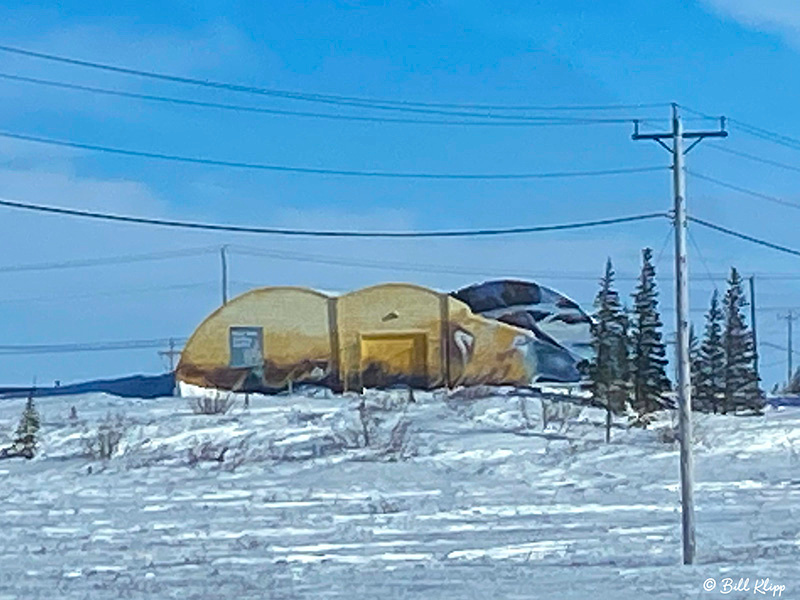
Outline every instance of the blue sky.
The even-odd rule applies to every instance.
[[[4,2],[0,14],[2,44],[159,72],[300,91],[420,101],[542,105],[648,104],[674,102],[800,138],[800,81],[794,76],[800,50],[800,8],[788,0],[703,0],[692,2],[564,2],[419,1],[413,2],[179,2],[165,3]],[[671,200],[669,171],[600,178],[506,181],[436,181],[363,179],[247,171],[166,163],[49,147],[0,138],[0,198],[141,215],[244,224],[353,229],[420,229],[551,224],[669,209]],[[236,160],[341,169],[448,172],[527,172],[608,169],[668,164],[669,155],[653,143],[631,142],[628,124],[569,127],[454,127],[330,121],[217,111],[98,96],[0,80],[0,130],[160,152]],[[267,237],[181,232],[83,221],[2,209],[5,234],[0,240],[1,266],[236,244],[283,252],[477,269],[501,275],[530,275],[586,304],[592,300],[607,255],[624,276],[636,273],[641,247],[652,246],[657,256],[667,334],[673,330],[672,242],[667,221],[574,232],[485,240],[370,241],[290,240]],[[0,345],[126,340],[186,336],[219,303],[219,258],[211,253],[180,259],[89,268],[2,274]],[[745,276],[757,273],[760,340],[786,345],[785,327],[775,308],[800,307],[799,282],[775,276],[797,271],[798,259],[692,227],[691,274],[722,273],[735,264]],[[388,280],[409,281],[451,290],[482,278],[468,275],[341,267],[233,254],[230,274],[234,295],[255,285],[294,284],[339,291]],[[800,174],[720,152],[715,144],[794,165],[798,151],[759,140],[733,127],[728,140],[703,144],[689,154],[688,168],[743,187],[797,202]],[[135,92],[297,110],[325,110],[329,108],[138,79],[0,53],[0,72]],[[689,178],[689,212],[734,229],[797,248],[797,211]],[[20,384],[162,370],[164,363],[154,350],[109,353],[0,356],[0,382]],[[762,347],[765,386],[785,377],[785,352]],[[616,111],[608,116],[648,118],[655,127],[668,128],[668,108]],[[692,308],[704,309],[713,286],[695,279],[690,287]],[[689,120],[686,127],[713,127],[712,123]],[[633,284],[620,280],[620,290],[627,296]],[[692,312],[698,328],[703,312]]]

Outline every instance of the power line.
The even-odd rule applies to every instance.
[[[598,281],[599,275],[584,272],[544,271],[534,272],[520,271],[503,267],[488,267],[475,269],[452,265],[356,259],[338,256],[265,249],[241,245],[227,245],[229,252],[239,256],[264,257],[279,260],[381,270],[396,270],[421,273],[469,275],[493,277],[524,277],[534,279],[555,279],[565,281]],[[42,301],[57,301],[62,299],[85,298],[120,295],[143,292],[177,290],[204,287],[216,287],[214,282],[154,286],[78,294],[66,296],[62,294],[36,297],[0,299],[0,303]],[[112,257],[108,259],[89,259],[13,267],[1,267],[0,272],[66,268],[133,262],[125,259],[147,259],[154,255],[141,255],[128,257]],[[728,277],[724,274],[707,272],[707,276],[694,276],[693,281],[708,281],[724,280]],[[761,279],[800,279],[800,274],[756,274]],[[620,281],[637,281],[640,275],[632,274],[616,273],[615,278]],[[261,285],[253,283],[237,281],[241,285]],[[209,247],[210,252],[219,251],[217,246]]]
[[[203,255],[215,251],[217,247],[201,247],[180,250],[152,253],[100,258],[79,259],[57,262],[51,262],[17,265],[0,266],[0,273],[52,270],[57,270],[73,268],[79,268],[149,261],[153,261]]]
[[[581,274],[572,274],[561,272],[546,272],[532,273],[500,268],[471,269],[455,266],[413,263],[407,263],[395,261],[376,261],[351,259],[343,257],[262,249],[244,246],[233,245],[228,248],[235,254],[256,257],[267,257],[272,259],[359,268],[367,268],[381,270],[396,270],[421,273],[467,275],[498,277],[502,274],[509,276],[526,277],[534,279],[544,279],[553,278],[562,280],[595,281],[599,279],[599,275]],[[621,280],[635,280],[636,276],[632,275],[617,277]]]
[[[686,170],[687,174],[699,179],[705,180],[725,188],[768,201],[800,210],[800,203],[797,203],[745,188],[699,173]]]
[[[709,222],[695,217],[689,216],[687,219],[702,226],[725,234],[734,237],[776,250],[796,256],[800,256],[800,251],[747,235],[735,231]]]
[[[451,265],[437,265],[388,261],[373,261],[349,259],[345,257],[263,249],[254,247],[238,245],[228,245],[229,251],[238,255],[264,257],[282,260],[385,270],[399,270],[440,274],[456,274],[494,276],[507,270],[503,268],[467,269]],[[64,269],[127,263],[150,260],[215,253],[220,249],[216,246],[179,251],[90,259],[80,259],[68,261],[9,266],[0,267],[0,273],[11,272]],[[565,274],[562,270],[535,274],[519,272],[519,276],[535,278],[556,278],[564,280],[597,280],[599,276],[586,273]],[[123,294],[141,291],[180,289],[216,284],[184,284],[162,287],[134,288],[118,291],[67,296],[73,298],[84,298],[99,295]],[[57,300],[66,297],[62,295],[57,297],[53,296],[28,298],[0,299],[0,303],[46,300]],[[636,280],[639,276],[617,274],[618,280]],[[717,278],[725,278],[722,274]]]
[[[760,346],[765,346],[777,350],[779,350],[784,352],[788,352],[790,350],[785,346],[765,341],[759,343]],[[800,355],[800,351],[798,351],[793,349],[791,353]],[[785,364],[785,360],[780,362]]]
[[[365,122],[431,125],[482,126],[557,126],[629,123],[635,118],[598,118],[580,117],[516,116],[514,120],[469,120],[419,119],[399,118],[299,111],[211,102],[157,95],[129,92],[15,75],[6,73],[0,73],[0,79],[108,96],[126,98],[193,107],[272,115]]]
[[[599,275],[585,272],[546,271],[530,272],[500,267],[489,267],[474,269],[451,265],[356,259],[338,256],[267,249],[243,245],[228,245],[229,252],[239,255],[270,258],[281,260],[383,270],[398,270],[423,273],[471,275],[496,277],[499,273],[536,279],[552,279],[576,281],[595,281],[599,279]],[[167,252],[99,258],[79,259],[66,261],[4,266],[0,267],[0,273],[66,269],[130,263],[145,261],[215,254],[219,251],[219,246],[208,246]],[[140,288],[121,289],[120,294],[142,291],[152,291],[216,285],[210,282],[206,284],[202,283]],[[800,273],[754,273],[760,280],[787,281],[800,279]],[[692,281],[726,281],[728,276],[723,273],[712,273],[706,268],[706,276],[693,276]],[[63,296],[43,297],[8,299],[0,299],[0,303],[66,298]],[[627,274],[617,272],[615,278],[620,281],[638,281],[639,275],[631,273]],[[81,298],[117,294],[117,291],[83,295],[69,297]]]
[[[585,272],[545,271],[533,272],[519,271],[502,267],[489,267],[474,269],[451,265],[389,261],[377,261],[308,253],[266,249],[242,245],[228,245],[229,252],[240,256],[265,257],[280,260],[382,270],[398,270],[425,273],[470,275],[496,277],[503,273],[509,276],[528,277],[534,279],[552,279],[576,281],[595,281],[599,279],[598,275]],[[0,272],[10,272],[60,269],[130,263],[141,261],[194,255],[193,248],[182,251],[90,259],[0,267]],[[142,288],[130,288],[123,290],[67,296],[53,296],[28,298],[0,299],[0,303],[94,297],[100,295],[113,295],[149,291],[155,291],[217,285],[211,282]],[[800,274],[790,273],[756,274],[759,279],[780,280],[791,280],[800,279]],[[693,281],[708,280],[726,280],[726,274],[707,272],[707,277],[694,276]],[[640,275],[619,273],[614,276],[620,281],[637,281]],[[197,249],[196,255],[215,253],[219,250],[218,246]]]
[[[330,231],[257,227],[204,223],[137,217],[40,205],[0,199],[0,206],[15,208],[32,211],[111,221],[190,229],[292,236],[332,237],[388,238],[476,237],[491,236],[570,230],[642,221],[666,217],[665,213],[650,213],[630,216],[556,225],[489,229],[431,231],[381,231],[377,232],[355,231]]]
[[[489,267],[474,269],[451,265],[412,263],[393,261],[377,261],[334,256],[264,249],[238,245],[231,245],[227,247],[233,254],[257,257],[266,257],[272,259],[359,268],[367,268],[381,270],[395,270],[422,273],[483,276],[496,278],[509,277],[520,277],[541,280],[553,279],[564,281],[598,281],[601,275],[586,273],[572,273],[561,271],[551,271],[529,272],[514,269]],[[640,276],[635,274],[615,273],[615,279],[619,281],[638,281]],[[707,274],[714,280],[726,280],[726,274]],[[707,280],[705,276],[694,276],[693,281]],[[250,285],[250,283],[240,281],[236,283]]]
[[[596,221],[561,225],[505,229],[417,232],[361,232],[271,229],[173,221],[132,217],[21,203],[0,199],[0,206],[73,216],[160,226],[193,228],[296,236],[339,237],[458,237],[530,233],[580,228],[629,222],[668,216],[666,214],[656,213]],[[230,245],[229,250],[239,255],[262,256],[282,260],[386,270],[399,270],[440,274],[455,274],[493,276],[503,272],[511,273],[507,268],[470,269],[456,266],[388,261],[375,261],[306,253],[272,250],[240,245]],[[218,251],[217,245],[164,252],[19,265],[0,266],[0,273],[64,269],[136,262],[201,255]],[[531,273],[512,270],[515,276],[528,277],[537,279],[552,278],[563,280],[594,281],[598,276],[586,273],[568,273],[561,271]],[[745,240],[790,252],[794,251],[722,227],[690,216],[690,221]],[[159,287],[135,288],[119,291],[76,295],[71,297],[93,297],[97,295],[111,295],[156,290],[179,289],[212,285],[208,283],[194,283]],[[753,274],[762,280],[787,281],[800,279],[799,273],[762,273]],[[693,276],[692,280],[723,281],[728,277],[723,273],[712,273],[702,257],[706,272],[706,277]],[[621,281],[637,281],[639,275],[618,273],[616,277]],[[0,302],[37,301],[46,297],[0,299]]]
[[[668,243],[674,232],[674,226],[671,222],[658,255],[654,263],[656,267],[660,269],[661,261],[668,245]],[[635,278],[638,280],[638,276]]]
[[[779,134],[762,128],[750,125],[735,119],[730,119],[730,123],[751,136],[796,150],[800,150],[800,140],[783,134]]]
[[[374,171],[343,170],[232,161],[193,157],[118,148],[0,131],[0,137],[8,138],[56,146],[73,148],[129,156],[193,164],[234,168],[322,175],[412,179],[485,180],[557,179],[562,178],[604,176],[650,172],[666,170],[665,166],[638,167],[587,171],[564,171],[560,172],[483,174],[463,173],[409,173]]]
[[[722,146],[713,144],[709,144],[710,147],[716,150],[757,162],[796,172],[800,172],[800,167],[795,166],[765,158],[745,152],[732,149]]]
[[[782,359],[778,361],[773,361],[769,363],[760,365],[762,369],[769,369],[785,363],[785,360]]]
[[[190,283],[159,286],[152,286],[133,288],[126,288],[115,290],[74,294],[66,295],[68,294],[55,293],[43,296],[20,298],[0,298],[0,304],[42,302],[60,302],[64,300],[81,299],[104,297],[125,296],[133,294],[206,288],[216,288],[216,284],[209,282],[202,282],[198,283]]]
[[[0,46],[0,50],[42,59],[78,66],[93,68],[122,74],[143,77],[176,83],[187,84],[244,93],[255,94],[291,100],[322,103],[343,106],[348,106],[387,111],[396,111],[453,116],[474,117],[481,117],[489,119],[517,119],[518,115],[503,115],[489,112],[481,113],[446,110],[418,105],[412,102],[381,100],[328,94],[306,93],[244,85],[156,73],[88,61]]]
[[[0,355],[15,355],[88,352],[130,350],[156,348],[162,347],[171,341],[184,344],[187,338],[163,338],[161,339],[129,340],[125,341],[98,342],[80,343],[50,344],[15,345],[0,345]]]
[[[691,229],[686,228],[690,242],[692,243],[699,256],[707,274],[709,279],[712,283],[715,291],[719,292],[716,282],[711,272],[703,254],[692,233]]]
[[[752,273],[755,277],[761,280],[786,281],[796,280],[800,280],[800,274],[796,273]],[[720,279],[724,279],[726,278],[721,276]]]
[[[66,64],[117,73],[171,82],[232,91],[277,97],[285,99],[359,106],[385,110],[397,110],[418,111],[422,109],[443,108],[519,111],[584,111],[661,108],[669,105],[667,103],[570,106],[500,105],[460,103],[442,103],[401,100],[388,100],[331,94],[307,93],[271,88],[267,88],[172,75],[71,58],[58,55],[32,51],[0,44],[0,51]],[[450,111],[444,114],[455,114]]]
[[[790,310],[798,310],[798,307],[767,306],[768,307],[757,307],[755,311],[763,313],[776,312]],[[708,313],[708,307],[690,307],[689,311],[693,313]],[[673,311],[676,309],[672,306],[660,306],[660,311],[665,312]]]
[[[745,122],[737,119],[728,118],[727,123],[754,137],[789,147],[796,150],[800,150],[800,140],[787,135],[771,131]],[[714,118],[707,114],[697,110],[685,106],[681,106],[686,110],[703,118],[711,119]]]
[[[719,118],[697,110],[682,104],[675,104],[680,108],[699,117],[703,118],[708,119],[718,120]]]

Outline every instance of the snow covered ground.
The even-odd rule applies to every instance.
[[[240,400],[228,415],[194,415],[187,399],[121,400],[100,394],[39,400],[42,423],[40,455],[34,460],[0,460],[0,599],[33,598],[661,598],[750,597],[755,577],[785,586],[781,597],[800,599],[800,408],[772,409],[762,418],[696,416],[698,565],[680,567],[680,544],[677,446],[670,440],[668,416],[651,431],[615,429],[611,445],[603,444],[602,414],[592,409],[571,409],[543,427],[540,400],[506,395],[479,397],[418,393],[410,405],[404,392],[370,394],[365,415],[371,447],[365,449],[357,399],[317,391],[286,396],[252,398],[247,409]],[[25,400],[0,402],[0,445],[13,433]],[[111,459],[99,459],[98,430],[122,435]],[[750,578],[750,593],[720,595],[724,578]],[[714,591],[702,590],[708,577],[720,582]]]

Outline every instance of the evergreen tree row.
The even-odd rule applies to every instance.
[[[737,270],[732,268],[728,282],[728,288],[721,306],[716,290],[712,295],[709,309],[705,318],[705,330],[702,342],[694,344],[691,354],[693,393],[692,402],[694,410],[724,414],[743,410],[760,413],[764,405],[764,395],[759,386],[759,379],[755,365],[756,351],[752,333],[745,322],[744,309],[747,305],[744,294],[743,281]]]
[[[673,389],[666,373],[666,349],[662,334],[663,327],[658,308],[658,293],[651,249],[647,248],[642,251],[642,265],[630,310],[623,305],[615,288],[613,266],[609,258],[594,304],[595,313],[591,329],[593,357],[588,366],[590,387],[596,401],[606,408],[606,440],[610,438],[612,415],[633,412],[634,425],[648,425],[653,413],[670,405],[667,395]],[[702,342],[698,341],[692,329],[690,337],[690,352],[694,410],[726,413],[741,410],[760,411],[764,402],[755,367],[755,349],[752,335],[745,322],[743,310],[746,305],[740,276],[734,267],[728,282],[728,289],[721,306],[716,292],[712,295]]]
[[[658,295],[651,249],[645,248],[642,254],[642,269],[633,297],[633,307],[630,311],[621,304],[618,293],[614,288],[614,272],[611,260],[607,260],[606,267],[595,302],[595,314],[591,330],[594,353],[588,367],[590,384],[594,398],[606,408],[606,440],[610,440],[610,431],[613,414],[626,414],[630,407],[636,413],[635,424],[647,425],[651,414],[665,406],[664,396],[671,388],[665,369],[667,364],[665,343],[662,338],[662,324],[658,309]]]

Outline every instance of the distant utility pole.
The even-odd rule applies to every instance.
[[[753,363],[754,361],[753,367],[757,377],[759,377],[759,362],[757,338],[756,321],[755,285],[754,277],[752,274],[749,278],[750,304],[751,322],[753,345],[754,350]]]
[[[221,264],[222,296],[222,303],[223,305],[227,304],[228,294],[228,284],[227,261],[227,256],[226,254],[227,246],[223,245],[220,249]]]
[[[792,322],[800,317],[791,308],[786,315],[778,315],[778,318],[787,321],[787,386],[791,382],[793,375],[793,360],[792,356],[793,352],[792,341],[793,343]]]
[[[727,137],[724,118],[720,121],[720,130],[713,131],[684,132],[677,103],[672,104],[672,131],[668,133],[658,133],[640,134],[638,120],[634,124],[633,140],[654,140],[672,154],[674,199],[673,218],[675,234],[676,310],[676,331],[678,370],[678,390],[680,441],[680,459],[682,519],[683,564],[693,564],[695,554],[695,526],[694,522],[691,393],[689,349],[689,309],[687,243],[687,222],[685,202],[685,179],[684,156],[706,137]],[[683,141],[688,139],[694,140],[685,150]],[[671,146],[663,140],[671,140]]]
[[[170,372],[174,372],[175,368],[174,361],[175,357],[181,355],[181,350],[175,350],[175,342],[174,338],[169,338],[169,350],[165,351],[159,351],[159,355],[168,357],[170,366]]]

